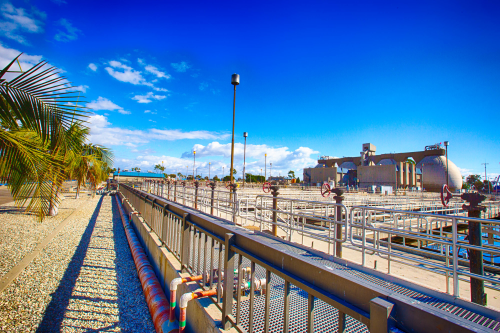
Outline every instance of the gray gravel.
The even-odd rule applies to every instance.
[[[49,234],[66,218],[78,207],[86,202],[90,198],[86,195],[79,200],[74,199],[74,195],[68,196],[60,203],[59,213],[57,216],[44,218],[43,222],[38,222],[34,216],[23,212],[15,207],[14,203],[4,204],[0,206],[0,277],[6,274],[8,271],[22,260],[26,254],[30,253],[36,246],[40,242]]]
[[[54,238],[40,254],[0,296],[0,331],[11,332],[155,332],[128,245],[115,202],[110,196],[97,196],[82,207],[71,217],[72,221]]]

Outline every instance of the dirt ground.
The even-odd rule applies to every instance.
[[[0,186],[0,205],[2,205],[6,203],[12,202],[13,200],[12,196],[11,196],[7,186]]]

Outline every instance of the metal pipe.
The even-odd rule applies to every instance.
[[[202,291],[182,294],[179,305],[180,307],[179,328],[178,332],[181,333],[185,332],[186,328],[187,312],[187,308],[188,302],[195,299],[204,297],[208,297],[217,295],[217,289],[211,289],[213,290]]]
[[[172,318],[176,319],[175,318],[176,296],[177,286],[183,283],[195,281],[199,281],[203,279],[203,275],[199,275],[199,276],[180,278],[176,278],[172,280],[171,279],[170,288],[170,310],[169,314],[171,323],[173,321]]]

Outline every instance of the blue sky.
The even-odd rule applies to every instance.
[[[81,91],[94,113],[89,120],[92,142],[109,146],[115,152],[116,166],[127,168],[139,166],[145,171],[162,162],[169,172],[192,172],[192,150],[196,149],[198,174],[207,175],[210,161],[212,175],[229,174],[233,92],[230,80],[233,72],[241,75],[236,101],[236,169],[241,176],[243,157],[243,132],[247,130],[247,171],[258,174],[264,167],[264,153],[268,154],[267,163],[273,163],[273,175],[293,170],[302,177],[302,168],[315,165],[318,155],[340,156],[358,156],[363,143],[370,142],[377,146],[377,153],[417,151],[437,142],[450,141],[449,157],[465,174],[485,172],[481,163],[488,162],[488,176],[500,174],[500,135],[498,131],[500,96],[500,4],[494,1],[313,1],[169,2],[86,1],[82,3],[57,0],[0,2],[0,67],[22,51],[22,65],[27,67],[43,59],[62,69],[66,77]]]

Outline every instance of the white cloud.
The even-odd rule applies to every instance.
[[[89,68],[93,71],[95,72],[97,70],[97,66],[93,63],[91,63],[88,65],[88,69]]]
[[[156,91],[167,92],[170,90],[163,88],[153,87],[153,89]]]
[[[121,62],[113,60],[109,62],[110,67],[105,68],[108,73],[109,74],[116,79],[120,81],[125,82],[131,83],[135,85],[143,85],[147,83],[145,79],[142,76],[141,72],[135,70],[131,67],[121,63]]]
[[[204,82],[202,82],[201,84],[200,82],[199,89],[199,90],[203,91],[204,90],[208,87],[208,83]]]
[[[151,113],[151,111],[149,110],[145,110],[144,113]]]
[[[82,32],[71,24],[67,19],[63,18],[56,22],[56,23],[64,29],[58,29],[56,34],[54,38],[58,41],[64,42],[68,42],[77,39],[79,34],[83,33]]]
[[[171,66],[178,72],[187,72],[185,71],[191,67],[185,62],[181,62],[179,63],[171,63]]]
[[[0,68],[4,68],[6,66],[15,58],[21,54],[21,51],[15,49],[5,48],[0,42]],[[41,61],[42,57],[41,55],[29,55],[25,53],[20,56],[19,60],[21,65],[22,70],[25,71]],[[16,63],[12,65],[11,69],[15,70],[19,70],[19,66]]]
[[[229,137],[229,134],[221,134],[223,133],[204,131],[205,130],[199,131],[183,132],[180,130],[170,130],[150,129],[149,132],[149,137],[153,139],[172,141],[174,140],[189,139],[213,140],[216,139],[225,139]]]
[[[83,92],[84,94],[89,87],[90,86],[85,85],[79,85],[81,86],[72,87],[72,90],[79,91]]]
[[[230,136],[227,134],[222,134],[214,132],[202,131],[183,132],[180,130],[171,130],[149,129],[145,131],[141,130],[133,130],[111,126],[106,116],[96,114],[89,117],[88,123],[89,123],[90,132],[89,141],[95,144],[101,144],[107,146],[120,145],[132,147],[136,147],[137,145],[149,143],[152,140],[156,140],[171,141],[185,139],[224,139]]]
[[[98,99],[87,104],[86,106],[91,109],[95,111],[104,110],[114,111],[115,110],[122,114],[131,114],[131,112],[125,110],[111,101],[103,97],[98,97]]]
[[[300,147],[292,151],[287,147],[270,147],[266,145],[247,145],[246,154],[246,171],[251,173],[260,174],[260,168],[264,168],[265,155],[267,152],[267,167],[270,168],[269,162],[273,164],[272,169],[283,175],[289,171],[294,169],[296,176],[301,176],[303,168],[314,166],[318,162],[310,156],[319,153],[308,147]],[[196,150],[196,157],[221,156],[225,158],[230,158],[231,154],[231,143],[221,144],[218,142],[213,142],[205,146],[198,144],[194,145],[192,150],[188,152],[184,152],[181,157],[184,158],[193,158],[193,150]],[[240,172],[243,159],[244,151],[244,145],[240,143],[235,143],[234,151],[234,155],[240,166],[240,169],[236,168]]]
[[[10,39],[12,39],[22,44],[28,44],[26,40],[22,35],[22,33],[39,33],[43,32],[43,22],[40,20],[45,20],[46,14],[37,10],[36,8],[32,7],[30,13],[26,12],[24,8],[16,8],[9,2],[5,2],[0,7],[0,14],[4,17],[0,22],[0,34]]]
[[[151,73],[155,75],[159,78],[163,78],[168,79],[172,77],[168,74],[159,70],[154,66],[150,65],[148,65],[144,67],[146,71]]]
[[[139,104],[140,103],[151,103],[152,101],[152,99],[159,100],[165,99],[168,96],[162,95],[156,95],[151,92],[149,92],[145,95],[137,95],[132,98],[133,100],[137,100]]]

